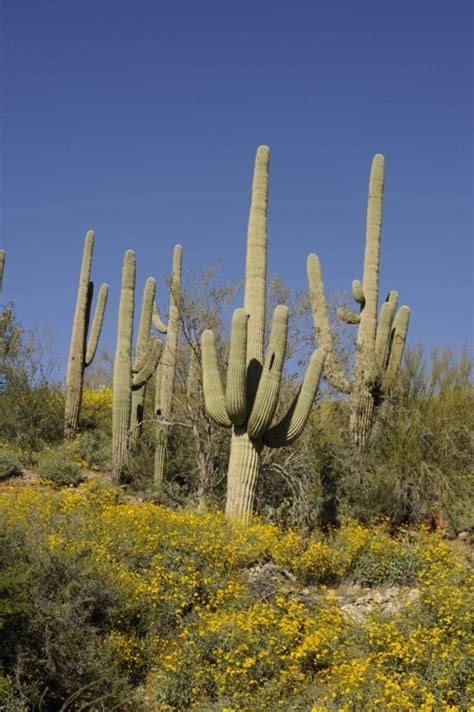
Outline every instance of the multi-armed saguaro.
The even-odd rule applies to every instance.
[[[64,434],[66,438],[73,438],[77,429],[81,403],[84,375],[84,371],[91,363],[95,355],[102,326],[108,293],[108,286],[104,283],[100,288],[89,339],[87,340],[90,319],[94,285],[90,278],[94,240],[94,231],[88,231],[85,240],[71,339],[66,380]]]
[[[403,355],[411,310],[403,305],[396,314],[398,293],[391,290],[382,306],[377,322],[381,231],[384,179],[384,157],[379,154],[373,158],[370,176],[363,281],[353,280],[352,293],[355,300],[360,306],[360,314],[344,308],[338,310],[338,317],[347,323],[358,325],[357,345],[353,381],[349,381],[337,363],[333,346],[333,340],[329,325],[320,265],[316,255],[309,255],[307,265],[314,322],[318,342],[326,350],[325,374],[329,382],[339,391],[351,394],[350,436],[353,444],[362,449],[367,444],[374,418],[374,409],[392,389],[396,380]]]
[[[112,440],[112,458],[113,462],[112,477],[114,481],[120,481],[127,463],[131,418],[132,394],[133,390],[142,388],[152,376],[159,361],[161,345],[159,341],[151,337],[146,352],[142,354],[137,353],[137,357],[132,366],[133,327],[135,296],[135,275],[136,271],[135,256],[133,250],[128,250],[125,254],[123,265],[119,311],[117,344],[114,362],[113,379]],[[154,300],[154,281],[147,283],[144,296],[151,292]]]
[[[154,487],[157,492],[160,490],[163,477],[169,426],[168,422],[172,414],[172,404],[177,358],[180,312],[181,288],[182,248],[179,244],[174,247],[173,258],[173,265],[170,289],[168,324],[164,326],[155,308],[153,323],[158,330],[166,334],[166,339],[157,371],[155,390],[156,441],[154,469]]]
[[[232,428],[231,450],[228,469],[226,515],[247,522],[251,519],[255,489],[263,446],[280,447],[290,444],[301,434],[309,415],[318,387],[324,360],[323,348],[314,352],[299,392],[287,413],[279,423],[271,426],[278,403],[287,338],[288,308],[279,304],[274,311],[267,352],[264,360],[264,338],[266,315],[266,280],[269,147],[260,146],[257,151],[252,190],[252,199],[248,227],[244,309],[236,309],[232,321],[226,388],[224,392],[220,376],[214,334],[206,329],[202,338],[203,389],[207,413],[220,425]]]

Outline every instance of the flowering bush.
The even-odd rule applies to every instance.
[[[383,709],[404,710],[466,710],[473,691],[468,653],[472,650],[472,611],[469,606],[472,578],[463,547],[422,529],[393,539],[382,525],[367,528],[350,521],[331,534],[307,537],[259,521],[248,528],[226,522],[219,512],[173,511],[154,504],[121,499],[117,491],[92,481],[73,489],[3,487],[0,499],[0,682],[22,709],[42,704],[57,710],[74,694],[68,708],[155,710],[308,710],[319,711]],[[370,614],[363,623],[354,623],[345,616],[332,588],[350,579],[367,586],[392,584],[417,586],[419,597],[400,612],[383,616]],[[267,561],[288,573],[289,586],[275,586],[259,597],[248,583],[248,570]]]

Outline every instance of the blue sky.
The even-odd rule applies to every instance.
[[[4,0],[0,3],[2,26],[2,204],[0,245],[8,252],[3,301],[13,300],[24,326],[51,323],[56,331],[55,346],[62,362],[66,358],[84,234],[89,227],[97,231],[93,279],[112,285],[102,344],[113,351],[122,256],[127,247],[136,250],[139,287],[150,274],[162,282],[170,267],[173,244],[183,243],[185,267],[203,268],[220,260],[222,280],[237,280],[243,275],[246,225],[253,158],[257,144],[268,143],[272,151],[269,223],[269,274],[278,273],[296,291],[306,287],[305,258],[313,250],[321,256],[328,291],[346,288],[362,271],[368,174],[372,155],[381,151],[387,160],[381,279],[381,296],[394,287],[412,310],[410,342],[459,348],[472,336],[472,74],[471,3],[454,0],[283,2],[100,0]]]

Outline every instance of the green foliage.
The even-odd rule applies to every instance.
[[[115,488],[91,482],[76,489],[5,488],[0,499],[0,677],[6,698],[24,703],[25,708],[58,711],[67,701],[70,709],[178,711],[239,709],[246,710],[319,710],[388,708],[403,712],[457,705],[460,711],[470,694],[469,648],[472,622],[469,597],[472,578],[464,547],[423,530],[392,537],[385,525],[366,527],[348,520],[326,535],[317,532],[308,537],[264,523],[231,524],[218,512],[178,511],[121,497]],[[417,587],[416,595],[402,610],[368,615],[362,624],[348,619],[337,599],[351,580],[368,585]],[[336,591],[320,584],[339,586]]]
[[[22,474],[23,469],[16,452],[8,448],[0,447],[0,480],[13,476]]]
[[[377,516],[387,516],[395,525],[424,522],[457,531],[474,527],[474,490],[472,474],[473,452],[472,433],[474,429],[474,393],[471,381],[472,360],[465,351],[456,362],[452,351],[432,351],[429,367],[424,363],[421,348],[408,353],[395,399],[386,405],[381,414],[383,421],[367,456],[360,464],[360,480],[347,478],[346,504],[350,513],[364,520]]]
[[[47,451],[40,456],[37,469],[39,474],[42,478],[50,481],[58,486],[76,486],[84,481],[84,476],[81,470],[81,467],[67,446],[60,446],[52,451]]]

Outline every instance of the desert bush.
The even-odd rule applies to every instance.
[[[84,481],[84,475],[81,469],[81,464],[76,454],[69,444],[45,451],[39,456],[37,468],[38,473],[43,479],[48,480],[58,486],[76,486]]]
[[[387,403],[382,414],[383,421],[376,430],[371,450],[359,465],[360,479],[346,478],[345,511],[365,521],[375,516],[388,516],[394,525],[423,522],[457,531],[474,527],[474,481],[472,475],[474,456],[472,436],[474,429],[474,393],[471,381],[472,360],[465,351],[456,361],[451,351],[433,351],[429,367],[424,363],[421,349],[415,349],[408,353],[401,375],[398,392],[393,402]]]
[[[23,470],[19,459],[16,452],[8,448],[0,447],[0,480],[2,479],[21,474]]]
[[[463,546],[423,529],[391,537],[387,525],[369,526],[345,520],[338,529],[308,537],[258,521],[248,528],[228,523],[218,512],[170,510],[153,504],[120,499],[116,490],[92,482],[75,488],[4,488],[0,504],[0,672],[18,699],[25,699],[32,710],[43,700],[45,709],[58,710],[68,697],[79,692],[72,709],[81,709],[88,704],[95,709],[145,709],[168,710],[277,709],[325,710],[385,708],[403,711],[425,709],[464,710],[473,691],[468,651],[473,623],[469,597],[473,578]],[[367,585],[409,585],[418,588],[419,599],[399,613],[368,617],[364,624],[351,623],[342,613],[331,587],[355,579]],[[269,561],[293,575],[285,586],[274,584],[264,596],[247,585],[249,571]]]

